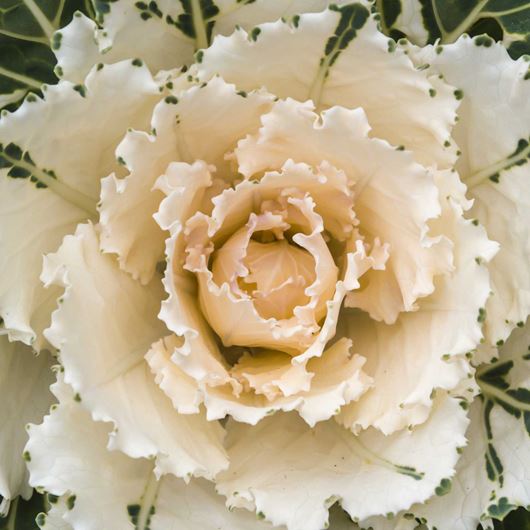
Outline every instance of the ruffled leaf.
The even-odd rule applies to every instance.
[[[60,380],[53,387],[61,403],[52,410],[41,425],[32,425],[26,451],[33,456],[28,464],[32,484],[41,487],[55,496],[51,511],[41,518],[44,530],[99,530],[103,528],[167,530],[172,527],[184,530],[258,530],[270,528],[245,511],[227,511],[222,498],[216,495],[211,484],[202,480],[193,480],[188,484],[174,477],[165,476],[157,480],[153,472],[153,463],[144,459],[132,459],[117,451],[109,451],[106,447],[110,427],[103,423],[94,423],[71,389]]]
[[[260,115],[269,107],[271,96],[264,93],[238,94],[236,88],[220,79],[214,79],[205,86],[194,86],[176,96],[169,96],[156,107],[151,124],[153,133],[130,131],[118,147],[117,155],[131,172],[122,180],[113,175],[102,181],[102,204],[100,209],[102,230],[102,247],[105,251],[118,253],[121,267],[143,282],[148,282],[154,273],[157,262],[163,259],[164,240],[167,236],[151,217],[158,209],[163,196],[155,186],[156,181],[165,171],[170,162],[183,161],[191,164],[199,159],[215,166],[217,176],[227,180],[234,178],[229,162],[224,159],[225,153],[232,150],[241,136],[258,128]]]
[[[284,17],[291,17],[303,12],[314,12],[322,10],[330,3],[326,0],[294,0],[286,4],[284,0],[216,0],[179,2],[122,0],[96,1],[99,26],[86,17],[75,18],[70,25],[62,29],[60,42],[55,51],[60,69],[59,73],[66,79],[77,82],[84,78],[91,66],[97,63],[110,63],[132,57],[138,57],[145,61],[153,72],[164,69],[168,70],[190,64],[193,60],[194,52],[209,45],[215,34],[229,35],[238,26],[249,30],[258,24]],[[138,39],[140,33],[144,38]]]
[[[457,167],[475,202],[469,217],[476,217],[485,227],[490,237],[500,243],[500,251],[490,265],[493,293],[485,308],[485,334],[491,345],[504,341],[517,323],[524,322],[530,311],[530,272],[528,265],[530,258],[530,194],[528,185],[530,146],[530,84],[528,80],[528,64],[523,58],[513,61],[499,43],[486,45],[478,38],[461,37],[454,45],[410,51],[417,63],[429,62],[433,71],[441,73],[453,85],[462,101],[459,121],[455,128],[455,138],[462,151]]]
[[[440,167],[452,167],[456,157],[456,146],[446,143],[450,136],[458,103],[449,86],[417,69],[402,50],[395,48],[394,43],[378,31],[376,22],[368,16],[368,9],[362,3],[354,3],[315,14],[302,15],[295,24],[282,21],[262,25],[249,33],[238,29],[229,37],[218,36],[209,48],[205,50],[197,67],[200,79],[206,80],[217,74],[246,91],[263,87],[281,98],[291,97],[300,101],[311,99],[319,109],[339,105],[349,108],[362,107],[367,114],[373,136],[385,139],[396,146],[405,146],[419,162]]]
[[[323,112],[320,118],[311,102],[301,103],[289,99],[275,104],[271,112],[262,116],[262,126],[256,135],[250,135],[239,143],[235,152],[241,173],[248,178],[265,170],[280,167],[289,159],[318,166],[324,159],[347,174],[354,196],[354,206],[361,232],[371,244],[379,239],[390,247],[387,267],[367,273],[368,280],[362,292],[351,294],[349,305],[368,311],[373,318],[391,323],[395,321],[400,311],[414,311],[416,299],[434,291],[433,276],[451,270],[451,244],[445,239],[427,237],[427,222],[440,214],[440,206],[436,186],[426,170],[414,162],[410,153],[395,150],[385,142],[368,137],[369,127],[367,119],[361,109],[352,110],[336,107]]]
[[[43,254],[56,250],[63,236],[73,231],[77,223],[95,217],[101,177],[118,167],[113,151],[128,126],[143,126],[148,118],[158,93],[158,89],[147,69],[125,62],[90,72],[85,85],[76,85],[66,82],[48,88],[43,99],[27,100],[15,113],[3,115],[0,121],[0,167],[5,168],[0,175],[0,210],[3,217],[0,230],[0,314],[11,339],[33,344],[39,350],[43,344],[41,332],[49,323],[54,293],[45,293],[39,280]]]
[[[363,519],[371,515],[392,513],[409,506],[416,501],[428,499],[443,477],[452,475],[458,457],[456,448],[465,444],[464,434],[467,424],[465,413],[452,398],[440,397],[429,421],[412,431],[402,431],[389,436],[370,430],[357,437],[346,431],[334,422],[324,422],[311,429],[291,414],[276,415],[263,421],[255,428],[231,422],[227,425],[228,434],[227,445],[232,467],[219,476],[217,489],[228,497],[228,505],[252,508],[276,525],[285,524],[289,530],[322,530],[328,519],[328,509],[337,499],[354,520]]]
[[[57,248],[65,234],[75,230],[76,224],[88,216],[85,211],[69,203],[49,189],[40,189],[23,180],[9,177],[7,170],[0,170],[0,202],[2,206],[0,217],[4,219],[0,224],[0,312],[4,320],[3,325],[11,338],[33,345],[35,349],[40,350],[46,342],[41,333],[49,324],[51,313],[55,306],[59,291],[53,289],[45,290],[39,280],[42,264],[42,255]]]
[[[346,326],[342,333],[353,338],[355,350],[368,359],[366,371],[374,380],[374,387],[357,402],[346,407],[339,420],[350,427],[374,425],[388,432],[424,421],[428,416],[433,390],[437,388],[452,390],[472,375],[464,356],[476,348],[481,338],[481,311],[489,295],[489,275],[484,263],[490,260],[497,250],[497,246],[487,239],[483,228],[463,219],[462,214],[471,204],[463,198],[465,189],[454,172],[440,172],[435,177],[442,198],[442,214],[432,225],[433,235],[443,234],[453,243],[454,271],[437,279],[435,292],[420,301],[418,311],[410,313],[402,313],[393,327],[370,319],[365,315],[343,311],[339,327]]]
[[[483,395],[472,404],[470,411],[471,423],[466,434],[469,441],[458,463],[456,476],[440,488],[439,493],[425,504],[412,507],[410,511],[416,516],[424,519],[428,529],[449,530],[475,530],[480,521],[487,530],[493,528],[492,519],[502,520],[517,507],[530,505],[530,488],[528,482],[530,455],[530,434],[528,417],[530,413],[530,364],[529,360],[530,344],[530,328],[528,324],[523,330],[516,329],[500,353],[500,359],[494,364],[481,366],[476,376]]]
[[[350,354],[351,342],[345,339],[340,340],[323,353],[322,357],[310,360],[307,367],[293,364],[290,355],[267,351],[260,356],[243,356],[231,371],[231,375],[243,384],[243,392],[235,396],[232,389],[227,387],[207,388],[196,381],[177,366],[172,357],[176,350],[182,348],[183,341],[180,337],[170,336],[156,343],[147,354],[147,359],[159,385],[172,401],[175,408],[182,414],[194,414],[198,412],[200,403],[204,400],[210,418],[223,418],[228,414],[237,420],[253,425],[277,411],[297,410],[305,421],[312,426],[331,417],[344,405],[358,398],[370,387],[371,381],[361,369],[365,361],[362,357]]]
[[[114,423],[115,429],[109,439],[109,448],[121,450],[133,457],[156,457],[155,468],[157,473],[171,473],[183,477],[193,474],[211,477],[227,465],[222,446],[223,431],[219,423],[207,423],[203,415],[183,416],[176,413],[170,401],[156,385],[144,357],[152,342],[164,333],[163,325],[157,318],[162,292],[159,279],[144,287],[120,270],[113,258],[100,253],[97,233],[91,225],[79,225],[75,235],[66,237],[59,251],[46,257],[42,280],[66,288],[58,309],[54,312],[51,326],[45,333],[49,341],[60,350],[60,358],[65,370],[65,380],[71,384],[95,420]]]

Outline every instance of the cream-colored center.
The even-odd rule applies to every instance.
[[[309,252],[285,240],[266,243],[250,241],[243,262],[250,274],[240,278],[238,283],[241,289],[245,291],[253,298],[255,307],[263,318],[287,319],[293,316],[293,311],[296,306],[303,306],[309,302],[309,297],[305,291],[315,280],[315,262],[313,257]]]

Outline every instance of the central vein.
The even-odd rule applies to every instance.
[[[3,152],[2,157],[13,164],[26,170],[36,177],[39,181],[46,185],[49,189],[67,201],[88,213],[90,217],[97,217],[96,201],[92,198],[53,177],[44,171],[22,159],[18,160]]]
[[[157,480],[154,472],[151,472],[150,476],[147,482],[141,501],[140,510],[138,514],[138,519],[136,525],[136,530],[149,530],[150,518],[152,514],[152,507],[154,506],[160,485],[162,479]]]
[[[484,395],[494,399],[498,401],[501,401],[513,408],[526,412],[530,412],[530,404],[525,403],[510,395],[501,389],[497,387],[480,380],[479,379],[478,383]]]
[[[204,21],[200,0],[191,0],[191,10],[192,20],[195,36],[196,49],[202,49],[208,47],[208,40],[205,21]]]
[[[530,155],[530,144],[526,148],[500,161],[474,173],[464,180],[469,189],[480,184],[489,177],[498,173],[515,165],[520,161],[523,160]]]
[[[46,17],[37,4],[34,0],[23,0],[23,2],[28,9],[31,13],[47,37],[51,39],[56,29]]]

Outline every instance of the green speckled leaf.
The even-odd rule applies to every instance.
[[[43,83],[54,83],[57,79],[53,71],[56,61],[52,49],[60,44],[60,35],[54,35],[55,31],[69,22],[72,18],[74,12],[78,10],[91,15],[93,11],[91,0],[0,0],[0,71],[0,108],[7,106],[14,108],[29,91],[38,91]]]

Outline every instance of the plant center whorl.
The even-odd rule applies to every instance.
[[[243,201],[233,189],[235,199],[220,216],[214,209],[211,216],[194,216],[187,224],[186,251],[187,257],[185,267],[197,276],[199,287],[199,299],[203,315],[225,346],[269,348],[295,355],[312,343],[327,312],[327,303],[333,296],[340,273],[328,245],[330,237],[314,199],[309,192],[295,187],[265,191],[258,185]],[[224,298],[224,316],[229,311],[239,315],[239,319],[225,318],[212,305]],[[256,322],[269,329],[271,333],[245,333],[245,329],[254,329]],[[290,344],[296,334],[299,345],[286,344],[280,337],[291,337]]]

